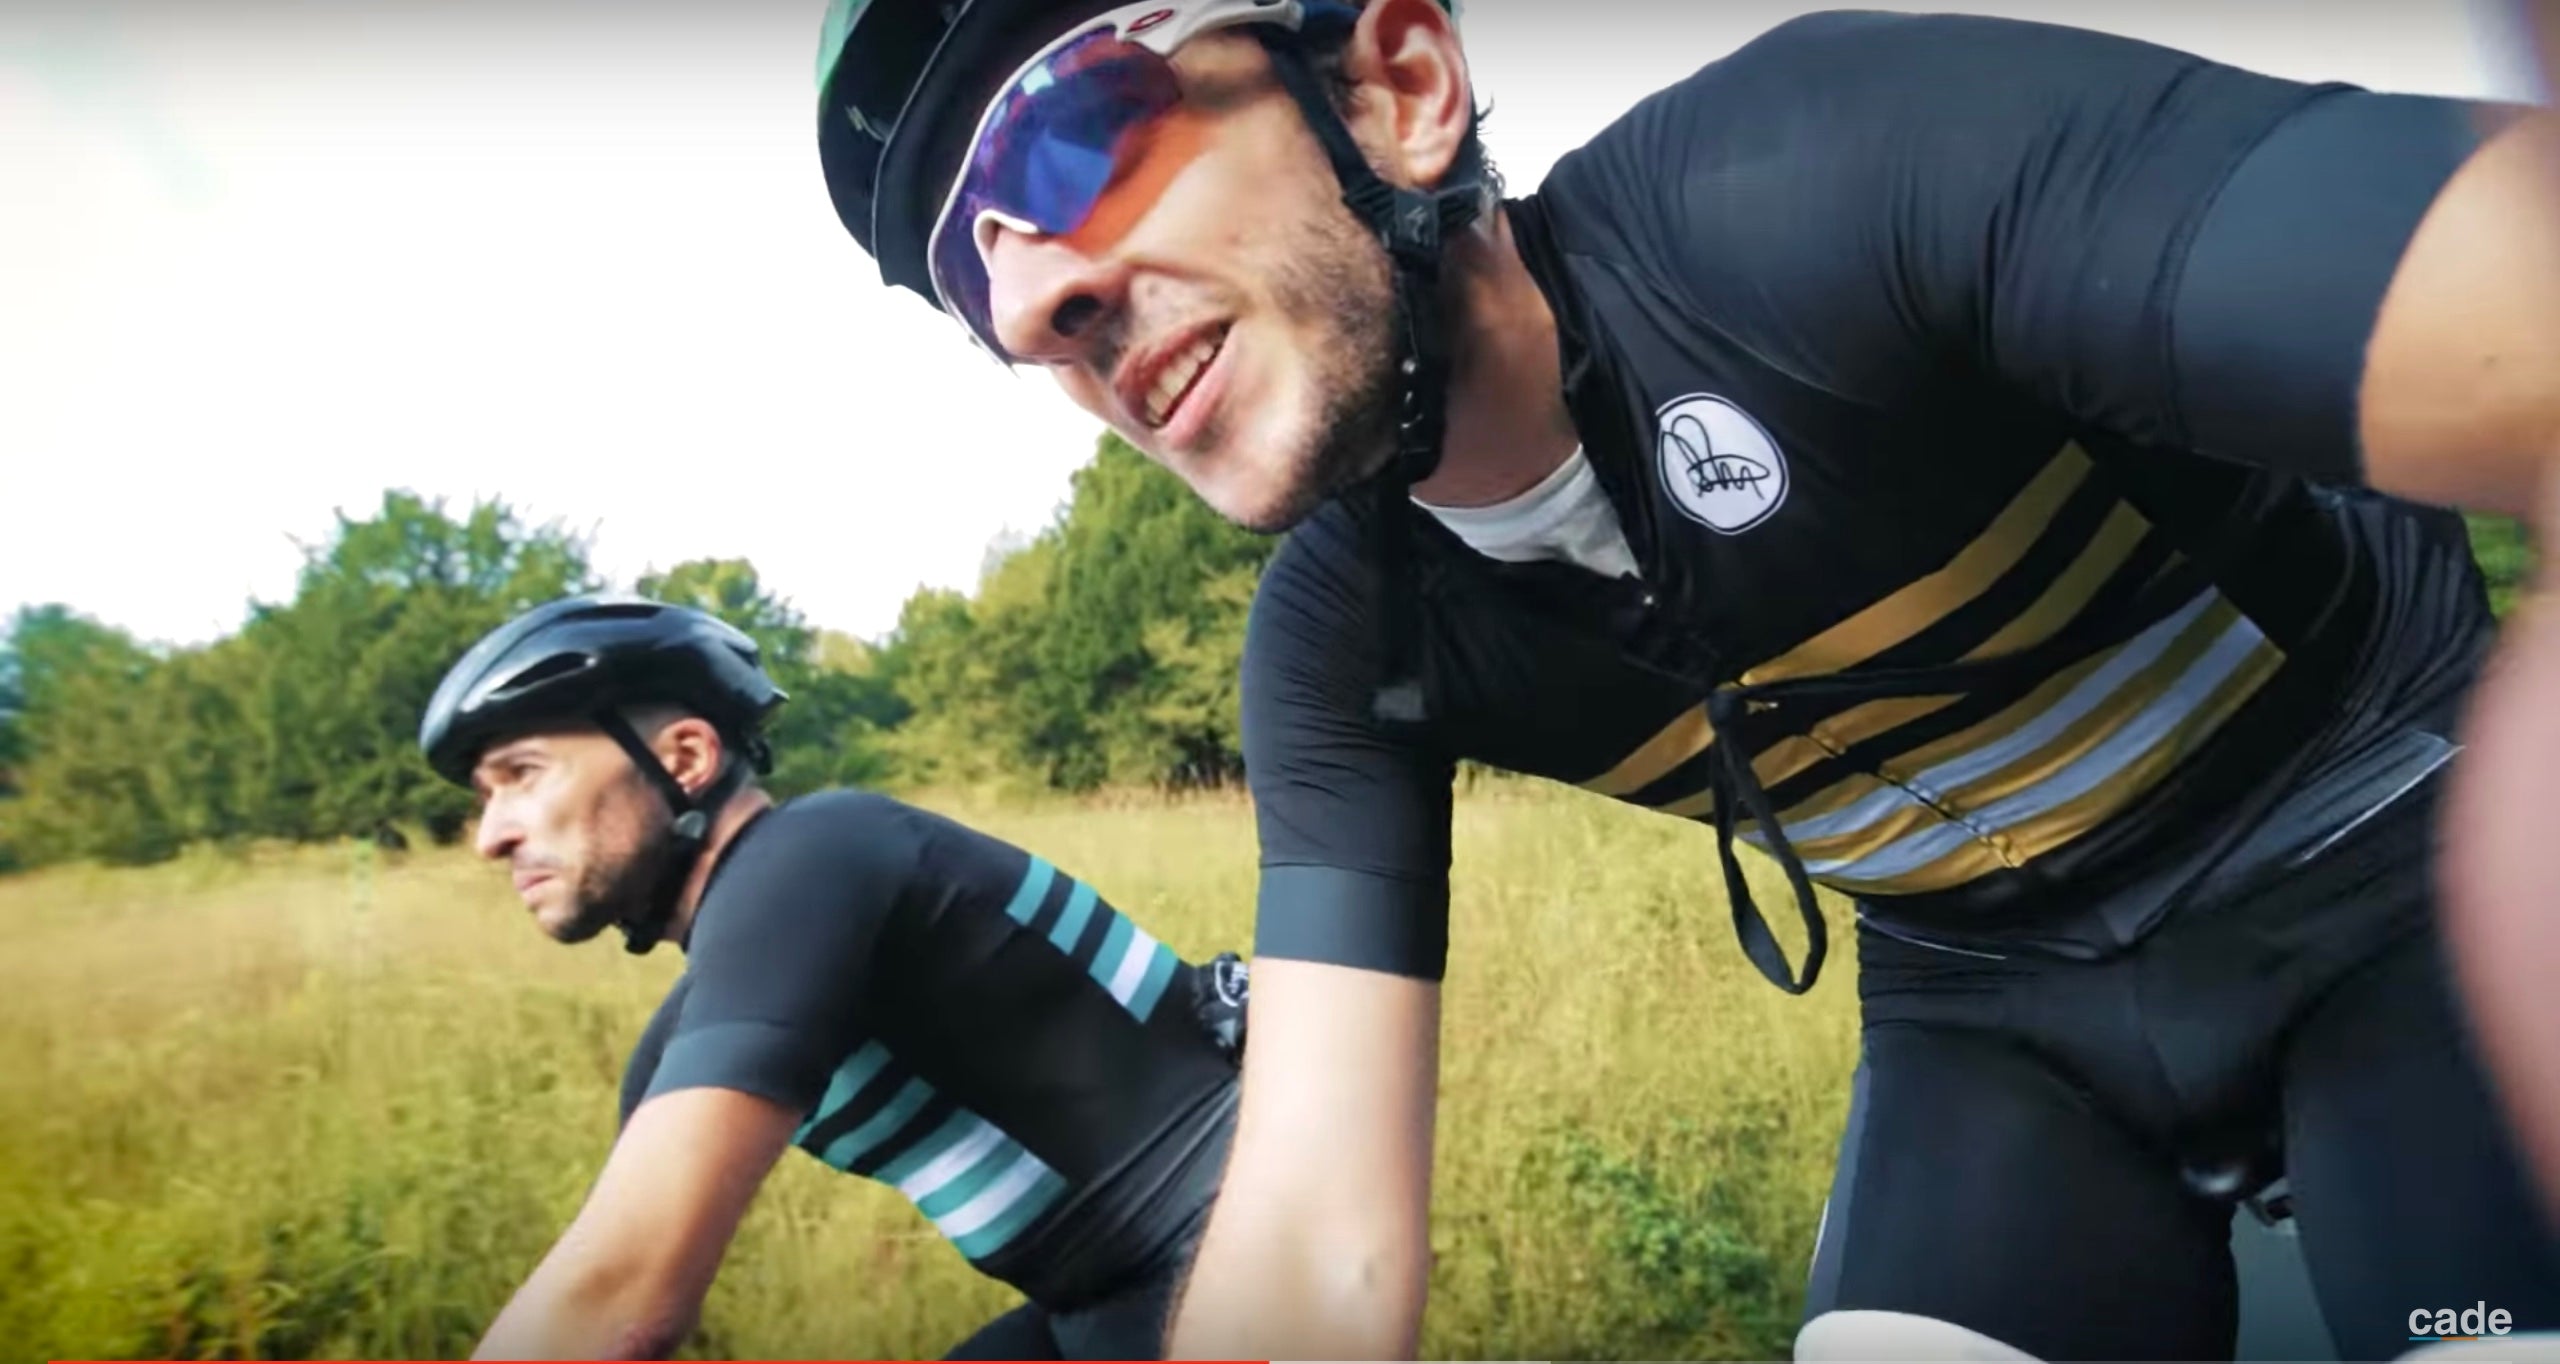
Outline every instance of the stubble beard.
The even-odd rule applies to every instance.
[[[1327,211],[1315,214],[1298,234],[1274,283],[1274,296],[1283,317],[1317,321],[1313,374],[1319,407],[1304,444],[1284,461],[1281,483],[1264,507],[1231,519],[1243,529],[1265,535],[1285,533],[1313,514],[1325,501],[1376,473],[1392,454],[1399,398],[1395,337],[1398,319],[1389,260],[1384,249],[1338,201],[1328,201]]]
[[[638,922],[654,908],[653,901],[667,883],[677,849],[668,821],[659,821],[633,838],[627,848],[618,854],[599,856],[580,874],[575,890],[572,916],[553,935],[562,943],[579,943],[594,938],[609,927]]]

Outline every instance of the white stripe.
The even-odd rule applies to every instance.
[[[1963,786],[2039,749],[2116,693],[2165,652],[2181,632],[2212,603],[2217,594],[2211,589],[2123,645],[2107,661],[2048,708],[1999,740],[1950,758],[1910,780],[1907,786],[1890,785],[1837,812],[1784,826],[1790,841],[1804,843],[1862,830],[1921,803],[1924,797],[1945,803],[1942,792]],[[1766,847],[1759,830],[1745,836],[1757,846]]]
[[[966,1203],[937,1220],[936,1225],[945,1236],[954,1239],[973,1233],[993,1221],[1039,1181],[1048,1168],[1027,1150],[984,1190]]]
[[[1855,861],[1830,860],[1806,866],[1807,875],[1835,875],[1859,881],[1887,880],[1930,864],[1977,837],[1977,829],[1988,833],[2013,828],[2043,815],[2103,784],[2156,747],[2264,643],[2264,635],[2244,616],[2224,632],[2162,696],[2108,736],[2105,741],[2043,781],[1967,814],[1965,823],[1943,824],[1913,835]]]
[[[2000,741],[1954,756],[1917,776],[1915,785],[1941,792],[1972,783],[2043,747],[2120,690],[2140,672],[2165,654],[2187,627],[2213,604],[2220,594],[2209,589],[2176,612],[2137,636],[2056,704]]]
[[[1144,979],[1159,943],[1133,922],[1131,937],[1123,956],[1107,986],[1108,991],[1116,1001],[1124,1006],[1128,1005]]]
[[[921,1200],[963,1173],[1006,1137],[1002,1130],[978,1117],[979,1128],[912,1173],[896,1186],[912,1200]]]

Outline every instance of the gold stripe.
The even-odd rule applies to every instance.
[[[1969,728],[1936,739],[1878,764],[1880,769],[1897,774],[1917,774],[2012,733],[2061,702],[2062,698],[2129,646],[2129,642],[2091,656],[2052,676],[2018,701]]]
[[[2118,502],[2087,546],[2030,607],[1966,656],[1967,661],[2000,656],[2033,647],[2053,637],[2083,611],[2128,559],[2150,528],[2148,521],[2130,505]]]
[[[1684,819],[1703,819],[1712,815],[1715,803],[1712,788],[1702,790],[1659,807],[1660,812]]]
[[[1853,773],[1780,814],[1782,823],[1798,823],[1825,815],[1863,798],[1884,784],[1869,774]],[[1659,807],[1662,812],[1686,818],[1699,818],[1712,814],[1714,806],[1711,792],[1701,792]],[[1735,824],[1737,834],[1757,831],[1760,827],[1758,820],[1743,818]],[[1773,783],[1755,765],[1755,773],[1761,775],[1764,789]]]
[[[1585,788],[1605,796],[1622,798],[1642,788],[1708,748],[1715,736],[1703,703],[1683,711],[1657,733],[1604,774],[1580,783]]]
[[[2204,705],[2181,722],[2168,736],[2103,785],[2018,827],[1994,835],[1992,841],[1970,840],[1939,861],[1897,877],[1871,882],[1832,877],[1826,883],[1857,893],[1916,894],[1951,889],[2001,869],[2018,867],[2078,839],[2154,785],[2233,716],[2282,667],[2286,656],[2270,642],[2263,642]]]
[[[1742,680],[1750,685],[1845,670],[1909,639],[1976,598],[2018,562],[2089,473],[2092,461],[2076,443],[2067,444],[1978,536],[1937,571],[1920,578],[1777,658],[1745,673]]]
[[[1754,770],[1765,788],[1790,780],[1822,761],[1838,756],[1838,749],[1826,747],[1820,739],[1807,736],[1787,736],[1771,742],[1754,760]],[[1932,707],[1948,703],[1948,698],[1932,702]]]
[[[2087,713],[2077,718],[2050,742],[2010,764],[1946,794],[1947,803],[1959,811],[1973,811],[2040,784],[2109,740],[2121,727],[2172,693],[2180,680],[2241,617],[2237,609],[2225,599],[2217,598],[2213,606],[2197,614],[2163,652]],[[2019,716],[1998,732],[1985,732],[1977,742],[1992,742],[2033,717]],[[1896,764],[1895,779],[1926,769]],[[2006,712],[1998,719],[2009,720],[2014,712]]]
[[[2147,520],[2129,506],[2119,502],[2089,544],[2024,612],[1959,660],[1969,663],[2029,648],[2051,637],[2079,615],[2130,557],[2150,528]],[[1796,776],[1831,751],[1844,751],[1954,704],[1960,697],[1951,695],[1892,698],[1861,704],[1817,722],[1810,731],[1817,743],[1786,754],[1777,776],[1763,776],[1771,784]]]
[[[1925,771],[1939,763],[2010,734],[2049,709],[2126,646],[2120,646],[2081,661],[2053,677],[2013,705],[1970,728],[1942,738],[1877,766],[1898,785],[1908,782],[1905,774]],[[1855,830],[1795,845],[1805,860],[1854,860],[1867,857],[1901,836],[1929,823],[1946,822],[1946,816],[1925,803],[1917,809],[1895,814],[1891,830],[1871,838],[1868,830]],[[1810,816],[1790,811],[1786,818],[1799,821]]]

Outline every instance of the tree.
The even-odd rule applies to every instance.
[[[1104,436],[1091,463],[1074,477],[1072,499],[1052,526],[990,568],[974,600],[940,591],[912,597],[887,650],[897,691],[916,712],[892,744],[902,777],[923,782],[982,782],[1002,772],[1024,773],[1051,787],[1083,790],[1107,784],[1176,785],[1224,782],[1240,772],[1234,682],[1251,588],[1276,542],[1235,529],[1117,436]]]
[[[240,661],[233,681],[248,688],[241,711],[246,769],[261,790],[260,832],[302,838],[368,835],[382,823],[417,818],[440,840],[458,832],[469,809],[469,797],[434,777],[415,752],[417,724],[438,680],[474,639],[524,609],[553,598],[596,588],[584,542],[554,525],[529,528],[500,500],[481,501],[462,519],[446,514],[443,503],[393,490],[372,517],[360,521],[340,514],[335,532],[325,544],[309,548],[293,601],[281,606],[260,605],[240,635],[257,659]]]
[[[14,701],[11,742],[20,752],[14,780],[24,793],[10,801],[0,839],[12,862],[91,856],[122,862],[148,861],[174,851],[179,837],[151,787],[157,750],[143,717],[142,692],[158,661],[127,634],[56,604],[21,609],[10,622],[5,669]]]
[[[888,775],[889,761],[878,736],[904,719],[908,709],[876,670],[877,660],[859,641],[814,630],[793,605],[767,591],[751,561],[702,559],[680,563],[662,573],[645,573],[637,583],[640,596],[704,610],[739,628],[757,642],[765,669],[790,697],[771,722],[768,736],[776,761],[765,786],[784,797],[829,787],[873,783]]]

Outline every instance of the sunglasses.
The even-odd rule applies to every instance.
[[[991,284],[979,242],[991,224],[1027,235],[1064,236],[1085,225],[1140,145],[1147,126],[1182,103],[1182,90],[1169,58],[1182,44],[1204,34],[1251,23],[1301,31],[1313,25],[1356,22],[1358,9],[1335,0],[1160,0],[1117,8],[1060,37],[1023,65],[988,104],[933,231],[928,259],[935,294],[981,346],[1006,364],[1022,363],[997,340],[991,314]]]

